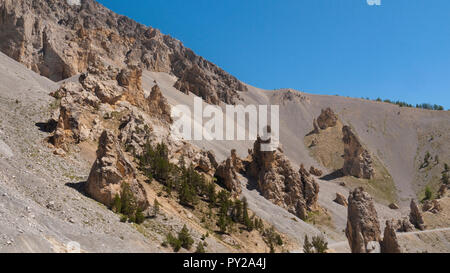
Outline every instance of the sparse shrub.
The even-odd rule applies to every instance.
[[[276,234],[276,243],[280,246],[284,245],[283,244],[283,241],[280,234]]]
[[[206,185],[208,186],[207,187],[206,192],[208,199],[213,206],[216,202],[216,196],[215,187],[214,183],[210,183]]]
[[[194,241],[191,236],[188,229],[187,228],[185,224],[182,229],[179,233],[178,235],[178,239],[180,242],[182,247],[188,250],[191,248],[194,242]]]
[[[158,217],[157,216],[159,213],[160,209],[160,205],[157,199],[155,197],[153,207],[153,213],[154,217]]]
[[[158,144],[154,150],[150,142],[147,142],[144,148],[143,154],[138,157],[140,170],[142,171],[147,178],[151,181],[153,178],[161,182],[166,183],[169,177],[171,166],[168,159],[168,149],[166,145],[162,142]]]
[[[433,194],[430,188],[427,186],[425,189],[425,196],[424,200],[431,200],[433,196]]]
[[[429,166],[429,159],[431,158],[431,154],[427,151],[424,157],[423,163],[421,164],[420,169],[421,169],[425,168]]]
[[[195,253],[206,253],[206,250],[205,250],[203,242],[199,242],[196,249]]]
[[[140,224],[144,222],[145,221],[145,217],[142,211],[143,210],[137,209],[135,215],[134,219],[136,224]]]
[[[178,252],[180,250],[181,246],[181,241],[179,239],[172,235],[173,234],[169,232],[166,237],[167,244],[171,246],[173,248],[174,252]]]
[[[314,253],[313,245],[309,242],[309,239],[307,235],[305,235],[304,243],[303,248],[303,252],[306,253]]]
[[[312,245],[314,246],[316,253],[326,253],[326,252],[328,249],[328,244],[323,236],[314,236],[312,240]]]
[[[145,217],[142,212],[137,206],[135,198],[132,192],[128,183],[123,183],[122,187],[121,194],[116,194],[113,202],[112,209],[114,212],[122,214],[120,221],[123,222],[127,222],[127,221],[136,223],[140,224],[145,221]]]
[[[113,204],[112,209],[115,213],[121,213],[122,202],[120,197],[119,194],[116,194],[114,200]]]
[[[443,172],[442,175],[442,176],[441,180],[443,184],[448,185],[449,183],[449,177],[447,172]]]
[[[305,236],[303,248],[304,253],[325,253],[328,249],[328,244],[325,239],[322,235],[313,236],[312,238],[312,242],[310,242],[308,237],[306,234]]]
[[[228,222],[225,215],[221,214],[219,217],[218,222],[217,220],[217,225],[219,228],[221,233],[226,233],[227,231],[228,226]]]

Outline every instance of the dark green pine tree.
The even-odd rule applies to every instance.
[[[179,233],[178,235],[178,239],[181,243],[181,246],[186,249],[189,250],[192,246],[194,242],[194,241],[192,238],[186,225],[184,225],[182,229]]]

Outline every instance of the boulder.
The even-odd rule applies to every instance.
[[[345,207],[349,206],[348,205],[347,199],[342,194],[338,193],[336,193],[336,197],[333,201]]]
[[[311,165],[309,172],[313,175],[319,177],[323,175],[323,172],[321,170],[317,169],[312,166]]]
[[[389,208],[394,210],[398,210],[399,208],[399,206],[395,203],[391,203],[390,205],[389,203]]]

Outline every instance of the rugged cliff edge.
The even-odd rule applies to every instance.
[[[54,81],[59,81],[80,73],[85,72],[96,55],[109,64],[119,67],[124,67],[128,65],[136,65],[143,69],[153,71],[170,73],[178,77],[175,87],[185,93],[191,92],[202,97],[207,102],[218,105],[220,101],[233,105],[239,97],[236,91],[246,91],[247,87],[234,77],[212,63],[197,55],[191,50],[183,46],[181,42],[167,35],[163,35],[159,30],[142,25],[124,16],[119,15],[107,9],[93,0],[81,0],[80,5],[71,4],[67,1],[51,0],[44,1],[36,0],[0,0],[0,50],[12,58],[24,64],[34,71]]]

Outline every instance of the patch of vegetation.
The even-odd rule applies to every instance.
[[[330,215],[327,213],[321,210],[317,210],[319,211],[312,211],[308,212],[307,216],[305,220],[307,222],[312,224],[316,226],[324,226],[332,228],[334,228],[334,224]]]
[[[172,248],[174,252],[178,252],[181,248],[181,241],[176,238],[172,233],[168,233],[166,237],[166,242],[165,240],[162,244],[162,246],[167,247],[170,245]]]
[[[307,235],[305,235],[304,243],[303,248],[304,253],[325,253],[328,249],[328,244],[325,239],[323,235],[313,236],[312,238],[312,242],[309,241],[309,239]]]
[[[423,200],[425,201],[426,200],[432,200],[433,198],[433,194],[429,186],[428,185],[425,189],[425,196]]]
[[[427,151],[424,157],[423,163],[421,165],[419,169],[422,169],[428,167],[430,164],[429,159],[430,161],[431,155],[428,151]]]
[[[206,253],[205,246],[206,245],[202,242],[199,242],[196,249],[195,253]]]
[[[162,245],[166,247],[170,245],[173,249],[174,252],[178,252],[181,248],[184,248],[189,251],[194,243],[194,241],[192,238],[186,225],[185,224],[178,234],[178,237],[175,237],[172,233],[168,233],[166,237],[166,241],[164,241]],[[203,248],[203,243],[202,246]]]
[[[381,100],[383,99],[380,98],[378,98],[373,101],[382,102],[398,105],[400,107],[405,107],[423,109],[430,110],[443,111],[444,109],[444,107],[440,105],[427,103],[417,104],[415,106],[406,102],[397,100],[398,101],[392,101],[388,99]],[[370,100],[370,98],[364,98],[362,99]]]
[[[112,210],[117,213],[122,215],[120,221],[123,222],[132,222],[137,224],[141,224],[145,221],[145,217],[142,211],[138,206],[135,198],[130,188],[129,184],[123,183],[122,187],[121,194],[116,194],[113,201]]]
[[[179,233],[178,235],[178,239],[181,243],[181,246],[189,251],[192,246],[194,242],[194,241],[191,236],[188,229],[187,228],[185,224],[182,229]]]
[[[241,232],[245,231],[250,232],[256,229],[263,235],[272,233],[264,232],[264,225],[261,219],[254,215],[250,218],[247,200],[245,198],[241,200],[233,198],[228,190],[221,190],[217,192],[214,177],[211,182],[206,179],[205,175],[198,173],[192,165],[187,166],[182,157],[178,166],[169,162],[168,153],[168,148],[163,142],[153,146],[148,142],[144,148],[142,155],[136,157],[139,164],[139,168],[149,181],[156,180],[161,184],[169,197],[173,196],[178,197],[179,204],[190,209],[194,212],[199,213],[199,218],[204,226],[211,231],[215,230],[220,234],[231,234],[237,231]],[[178,249],[178,243],[168,233],[166,244],[171,245],[174,249]],[[274,242],[279,242],[277,235],[275,239],[266,240],[268,243],[278,245]],[[154,209],[158,206],[155,200]],[[157,215],[154,211],[153,215]]]
[[[281,246],[283,245],[283,241],[280,234],[278,234],[275,230],[273,226],[272,227],[265,229],[263,233],[263,236],[266,243],[270,248],[270,252],[273,253],[275,252],[275,245]]]

